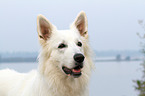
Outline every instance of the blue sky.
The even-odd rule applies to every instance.
[[[9,52],[26,51],[30,52],[34,51],[38,51],[40,48],[38,41],[37,35],[36,20],[38,14],[42,14],[46,17],[47,17],[50,22],[57,26],[58,29],[68,29],[70,24],[71,24],[76,17],[78,13],[83,9],[86,13],[88,18],[89,28],[90,41],[91,47],[95,50],[101,51],[106,50],[137,50],[141,49],[140,45],[140,41],[141,41],[137,35],[135,34],[138,32],[143,32],[142,28],[139,25],[137,21],[141,19],[141,20],[145,20],[145,1],[143,0],[70,0],[33,0],[12,0],[1,0],[0,3],[0,52]]]

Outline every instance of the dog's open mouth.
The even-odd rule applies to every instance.
[[[80,77],[82,73],[81,72],[81,68],[82,70],[83,66],[79,65],[75,67],[71,69],[70,69],[64,66],[63,65],[62,69],[65,73],[66,74],[69,76],[71,75],[75,78],[76,78]]]

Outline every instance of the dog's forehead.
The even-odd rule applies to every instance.
[[[65,40],[74,40],[72,41],[79,39],[80,39],[80,34],[77,32],[73,30],[59,30],[57,31],[58,37],[59,38]]]

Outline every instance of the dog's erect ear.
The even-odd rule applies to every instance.
[[[81,11],[78,15],[76,19],[73,24],[73,26],[74,24],[76,28],[77,28],[81,35],[82,36],[86,37],[88,34],[88,27],[87,18],[85,12]]]
[[[38,35],[39,37],[37,38],[42,39],[46,41],[50,36],[52,32],[54,26],[42,15],[38,15],[37,18],[37,27]]]

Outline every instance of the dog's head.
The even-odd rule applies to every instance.
[[[77,77],[81,76],[82,72],[82,68],[84,67],[85,61],[85,50],[88,39],[87,22],[87,18],[84,12],[80,12],[76,19],[71,26],[69,30],[57,30],[57,28],[48,21],[44,16],[40,15],[37,18],[37,27],[40,44],[42,45],[42,50],[46,53],[45,56],[49,61],[49,63],[53,64],[58,68],[65,74],[69,76]]]

